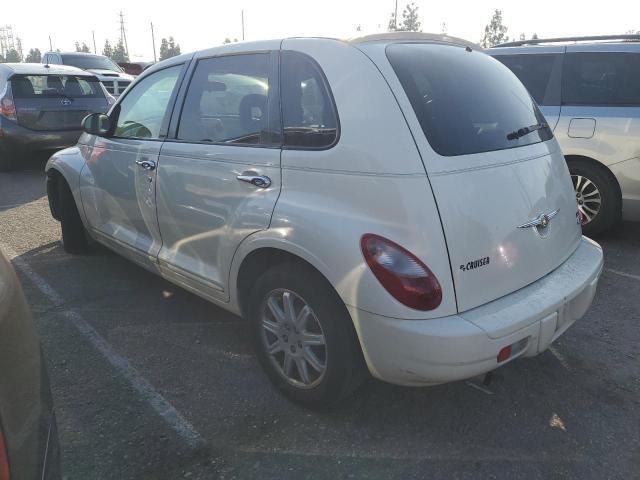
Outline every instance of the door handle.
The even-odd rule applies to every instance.
[[[248,174],[237,175],[237,180],[248,183],[260,188],[267,188],[271,186],[272,180],[267,176],[263,176]]]
[[[139,166],[145,170],[150,171],[155,170],[157,164],[153,161],[148,159],[143,159],[141,160],[136,160],[135,163]]]

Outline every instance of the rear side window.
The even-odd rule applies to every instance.
[[[269,101],[271,61],[268,53],[225,56],[205,59],[199,61],[189,85],[181,115],[177,136],[180,140],[196,142],[250,145],[267,145],[271,142],[269,128],[271,124]]]
[[[552,99],[549,94],[551,90],[551,79],[554,66],[560,55],[556,54],[524,54],[522,55],[499,55],[494,57],[508,67],[519,79],[523,83],[535,100],[540,105],[557,105],[559,98]]]
[[[527,145],[551,139],[552,133],[529,93],[515,75],[498,61],[481,52],[467,50],[463,47],[433,44],[394,44],[387,47],[387,56],[407,95],[425,135],[432,148],[440,155],[453,156],[485,152]]]
[[[317,64],[308,56],[297,52],[283,51],[281,55],[281,98],[283,115],[284,147],[307,149],[320,149],[329,147],[336,142],[338,131],[338,121],[334,103],[324,76]]]
[[[599,52],[595,53],[567,53],[564,60],[563,81],[562,93],[563,97],[563,104],[570,105],[617,106],[631,106],[640,105],[640,54],[632,53],[618,53]]]
[[[35,99],[49,97],[68,97],[72,99],[81,98],[104,98],[104,94],[97,79],[93,77],[88,77],[57,75],[20,75],[12,77],[11,81],[13,97],[19,99]]]

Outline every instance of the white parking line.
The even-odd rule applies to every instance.
[[[67,310],[62,313],[75,327],[105,358],[131,385],[140,395],[190,447],[195,448],[204,444],[204,439],[186,419],[177,411],[175,407],[158,392],[129,362],[125,357],[115,352],[112,346],[79,314],[71,310]],[[38,274],[10,248],[5,245],[0,244],[0,250],[4,251],[14,265],[18,269],[57,307],[63,306],[65,302],[63,298],[43,277]]]
[[[565,369],[570,370],[571,370],[568,363],[566,359],[554,346],[550,346],[549,349],[550,351],[556,358]]]
[[[617,275],[633,279],[640,281],[640,275],[636,275],[612,269],[607,268],[605,271],[616,274]]]

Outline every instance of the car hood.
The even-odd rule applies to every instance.
[[[95,74],[99,76],[103,76],[115,78],[119,78],[128,80],[133,81],[134,77],[130,75],[123,72],[116,72],[111,70],[103,69],[88,69],[88,71]]]

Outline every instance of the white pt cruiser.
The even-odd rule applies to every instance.
[[[509,70],[473,44],[455,38],[422,34],[385,34],[348,41],[297,38],[229,45],[173,58],[148,69],[106,114],[93,114],[84,120],[85,131],[77,146],[56,153],[47,164],[49,202],[53,216],[61,222],[63,244],[69,252],[81,252],[94,240],[202,297],[249,320],[258,357],[268,376],[290,398],[309,407],[325,407],[341,400],[359,385],[367,369],[374,377],[402,385],[431,385],[481,375],[518,357],[538,355],[585,313],[592,302],[603,263],[601,247],[581,235],[580,217],[567,167],[555,138],[527,91]]]

